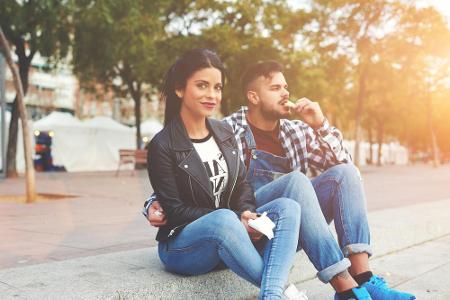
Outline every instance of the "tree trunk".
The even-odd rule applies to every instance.
[[[372,123],[370,120],[368,127],[368,132],[369,150],[369,157],[368,164],[371,165],[372,165],[374,160],[373,159],[373,147],[374,143],[373,138],[373,132]]]
[[[7,153],[6,160],[6,176],[11,178],[19,176],[16,167],[16,158],[17,146],[18,130],[19,110],[18,112],[17,96],[12,105],[12,109],[8,135]]]
[[[384,138],[384,121],[383,123],[382,121],[377,123],[377,141],[378,145],[377,158],[377,166],[382,166],[382,149]]]
[[[433,167],[437,167],[440,165],[440,161],[439,148],[437,142],[436,136],[433,124],[433,118],[432,103],[432,99],[429,95],[427,98],[427,115],[430,138],[432,153],[432,157]]]
[[[133,97],[135,104],[135,116],[136,136],[136,149],[140,149],[141,147],[142,142],[140,125],[141,123],[141,98],[140,93],[135,93],[137,94]]]
[[[17,177],[18,173],[16,167],[16,157],[17,149],[18,131],[19,109],[18,104],[17,95],[12,105],[12,109],[8,135],[7,156],[6,160],[7,162],[6,171],[7,177]],[[27,57],[25,51],[25,45],[23,41],[19,40],[15,46],[17,55],[19,60],[19,72],[21,83],[22,83],[23,93],[24,97],[27,93],[28,87],[28,77],[31,61],[34,55],[34,53]]]
[[[12,73],[15,87],[17,95],[16,97],[18,109],[21,120],[23,137],[24,147],[25,164],[26,182],[26,189],[27,203],[34,202],[36,198],[35,181],[35,175],[31,153],[31,142],[29,133],[29,129],[27,121],[27,113],[25,107],[23,91],[22,84],[20,76],[12,59],[10,50],[6,39],[1,28],[0,29],[0,44],[7,63]]]
[[[364,66],[359,78],[359,88],[357,100],[357,105],[355,119],[355,136],[354,159],[355,166],[359,166],[360,158],[360,142],[362,138],[361,119],[362,119],[363,107],[364,100],[366,96],[366,88],[365,84],[366,78],[366,71]]]

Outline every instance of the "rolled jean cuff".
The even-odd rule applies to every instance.
[[[333,277],[342,272],[347,270],[351,265],[350,260],[347,258],[342,258],[344,259],[332,265],[317,273],[317,277],[324,283],[328,283]]]
[[[359,244],[352,244],[346,245],[342,251],[345,257],[348,257],[353,254],[363,253],[367,253],[371,258],[372,254],[372,250],[370,245],[362,243],[357,243]]]

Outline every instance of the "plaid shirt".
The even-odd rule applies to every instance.
[[[304,122],[297,120],[280,119],[280,133],[279,138],[290,164],[292,170],[299,170],[305,174],[310,171],[321,172],[332,166],[343,163],[350,163],[352,160],[350,154],[344,146],[341,132],[336,127],[331,127],[326,119],[319,129],[314,130]],[[242,108],[224,119],[233,129],[240,153],[242,161],[246,161],[248,151],[249,151],[245,138],[245,134],[246,130],[251,130],[246,120],[247,106]],[[147,217],[148,209],[157,196],[154,193],[144,204],[142,213]]]
[[[326,119],[319,129],[314,130],[304,122],[297,120],[280,119],[280,133],[279,138],[290,164],[292,170],[299,170],[307,175],[310,167],[314,171],[322,172],[332,166],[343,163],[348,163],[352,161],[349,153],[343,145],[342,133],[334,127],[331,127]],[[245,161],[249,149],[245,139],[245,134],[246,130],[250,130],[246,117],[248,107],[241,107],[243,108],[223,119],[233,128],[240,152],[241,160]]]

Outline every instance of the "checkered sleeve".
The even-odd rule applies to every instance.
[[[314,169],[322,172],[332,166],[342,163],[348,163],[352,161],[350,154],[343,145],[343,138],[341,132],[336,128],[331,126],[326,118],[320,129],[314,130],[308,126],[306,128],[306,143],[308,156],[307,158],[309,166]]]
[[[221,120],[229,124],[232,128],[237,143],[240,156],[241,159],[244,163],[246,160],[246,151],[244,151],[246,147],[245,137],[240,134],[244,131],[238,130],[236,124],[239,124],[236,122],[242,122],[242,120],[238,120],[235,118],[241,117],[237,114],[233,114]]]
[[[153,201],[156,201],[156,195],[154,192],[144,203],[144,207],[143,208],[142,213],[147,219],[148,217],[148,210],[151,205]]]

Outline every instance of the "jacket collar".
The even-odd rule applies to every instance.
[[[188,135],[180,116],[179,115],[170,122],[170,127],[172,147],[173,151],[187,151],[189,152],[178,165],[178,167],[191,176],[198,183],[211,199],[213,199],[213,195],[211,183],[206,171],[203,167],[191,167],[194,166],[202,166],[202,162],[196,151],[194,151],[194,147]],[[240,157],[236,154],[238,149],[233,149],[225,146],[224,140],[234,139],[234,135],[231,129],[227,129],[226,125],[222,121],[211,119],[207,119],[207,123],[216,141],[224,156],[228,166],[230,179],[228,185],[231,186],[231,179],[238,175],[238,171],[235,166]]]
[[[170,122],[172,147],[176,151],[184,151],[193,150],[194,147],[188,135],[185,127],[179,115],[178,115]],[[212,133],[215,138],[217,143],[220,144],[228,139],[233,138],[233,133],[231,130],[227,130],[222,124],[221,126],[221,121],[216,120],[207,118],[206,121]]]

